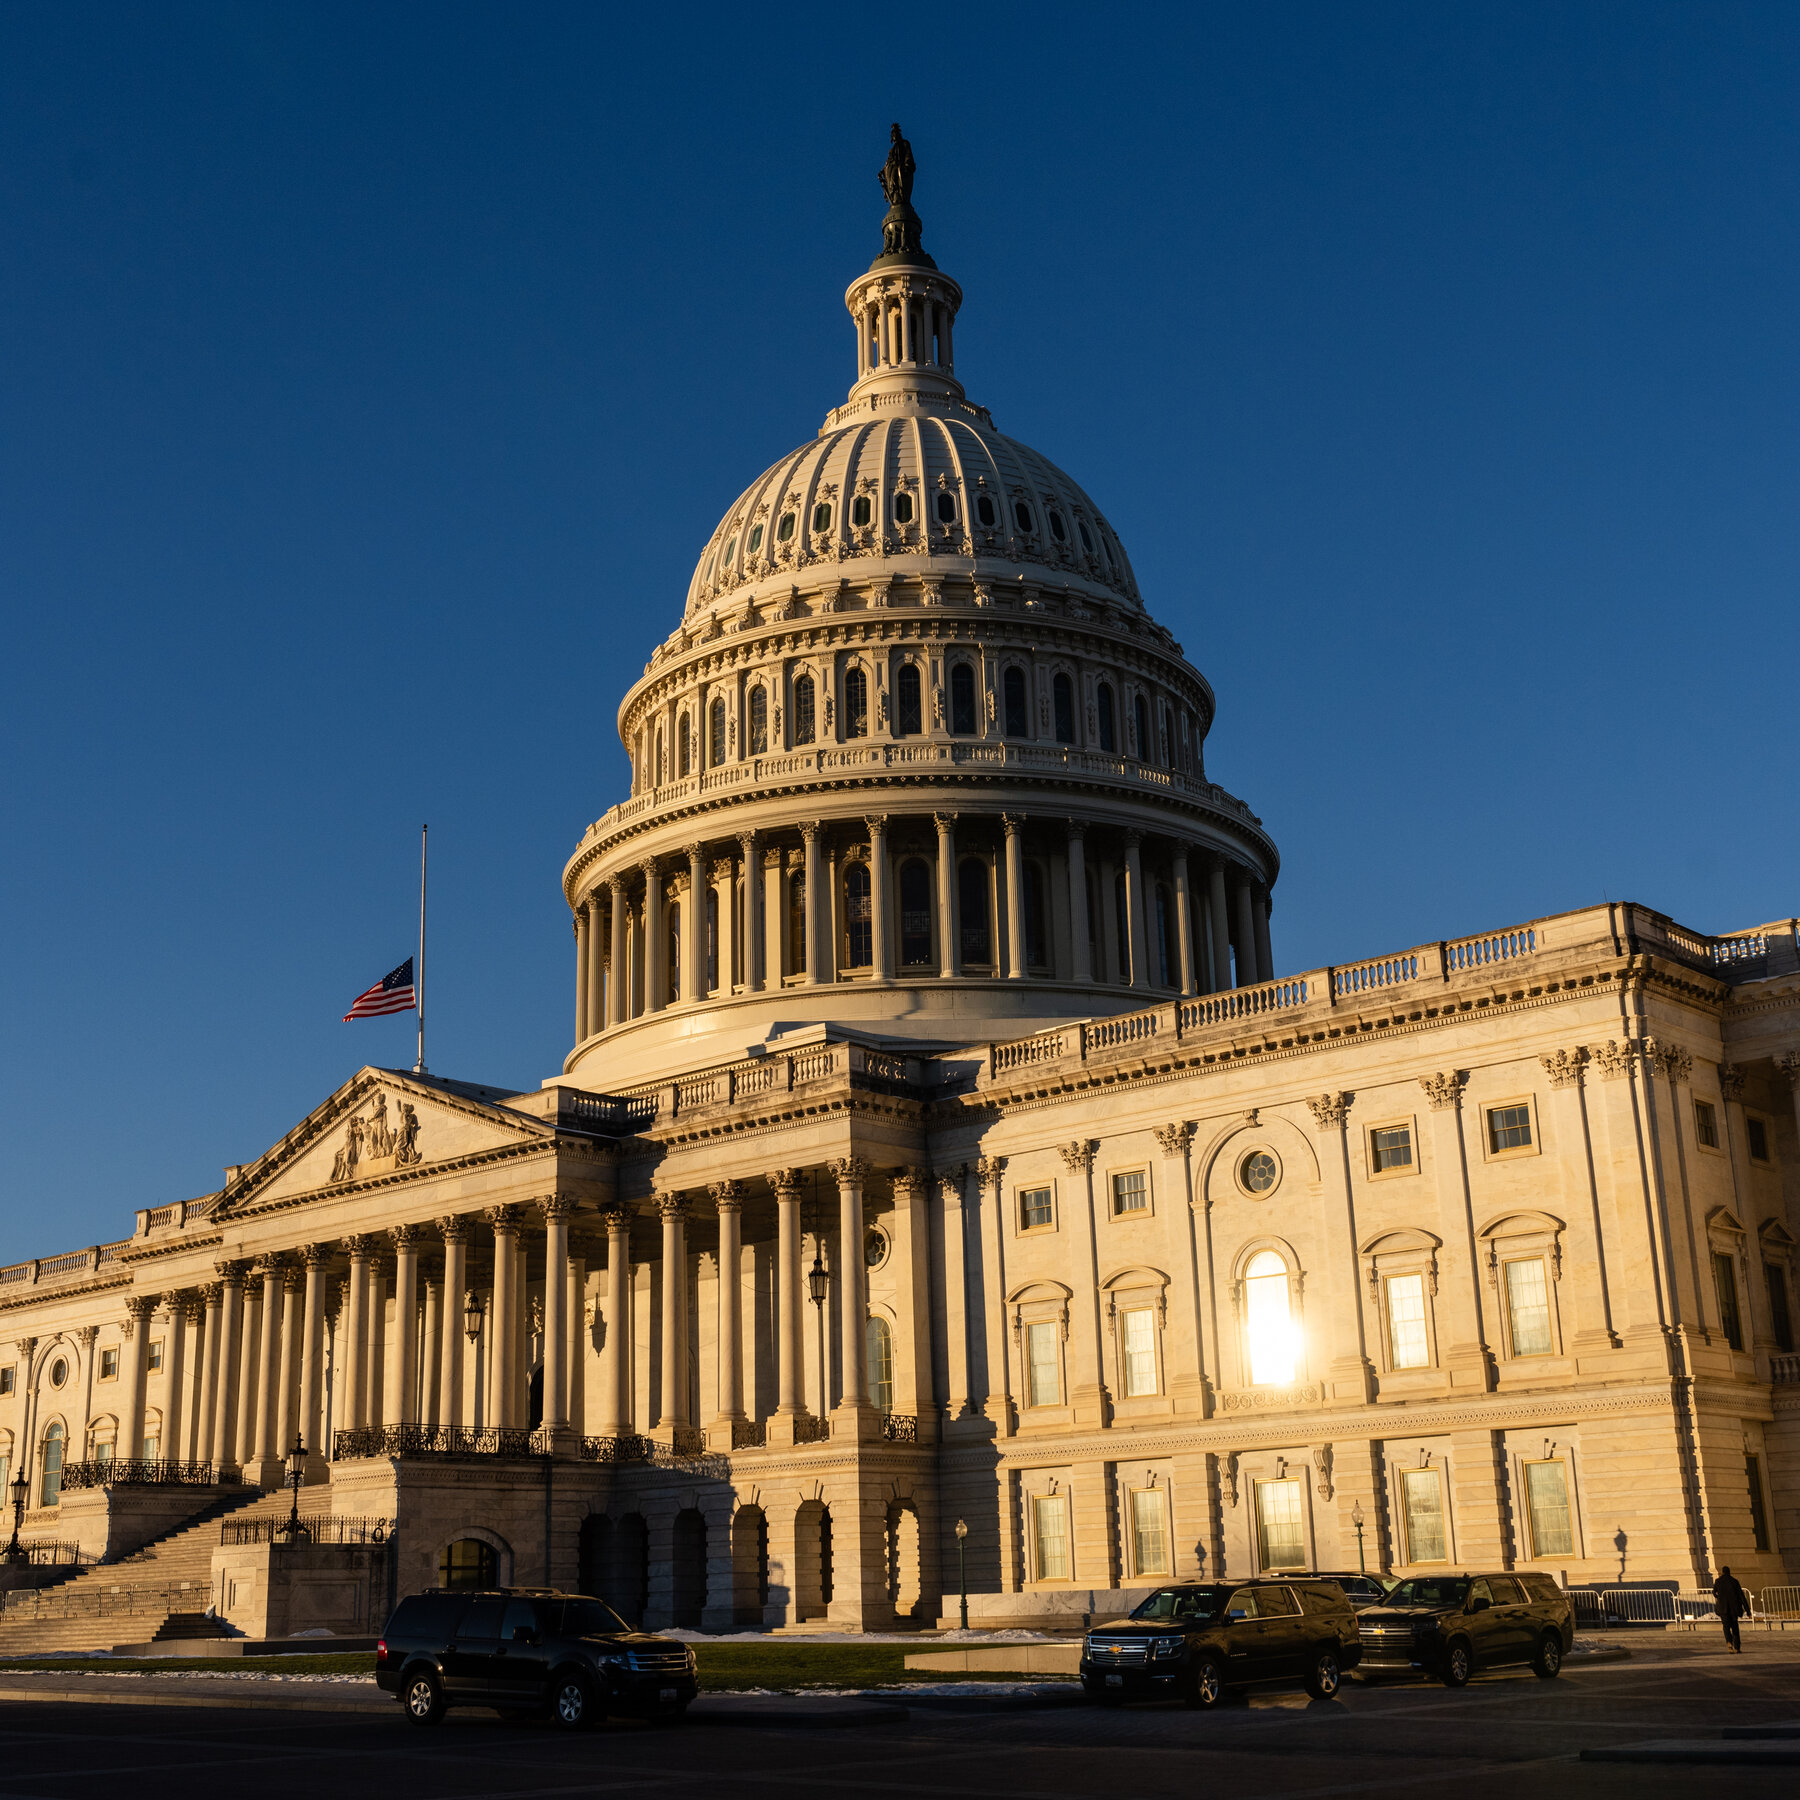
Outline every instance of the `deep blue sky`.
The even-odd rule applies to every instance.
[[[411,1062],[411,1019],[340,1025],[347,1001],[411,948],[418,822],[433,825],[432,1067],[482,1081],[531,1085],[556,1070],[571,1029],[571,941],[557,876],[580,830],[623,790],[617,699],[679,613],[694,557],[731,498],[843,397],[854,355],[841,290],[879,248],[877,170],[894,117],[915,143],[927,245],[965,287],[958,370],[1002,426],[1068,468],[1119,526],[1148,599],[1219,693],[1208,767],[1263,814],[1286,855],[1274,922],[1278,963],[1292,970],[1627,896],[1717,932],[1800,908],[1794,811],[1800,7],[1709,4],[869,8],[56,4],[10,8],[0,65],[0,597],[4,616],[0,1260],[124,1235],[133,1209],[211,1190],[365,1062]]]

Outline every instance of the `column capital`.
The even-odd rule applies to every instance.
[[[647,882],[658,879],[662,873],[657,857],[644,857],[635,866]]]
[[[1741,1101],[1744,1083],[1744,1072],[1739,1068],[1729,1063],[1720,1063],[1718,1073],[1723,1097],[1728,1101]],[[1596,1052],[1598,1058],[1604,1053]]]
[[[79,1327],[75,1334],[86,1348],[91,1349],[97,1338],[99,1331],[99,1325],[90,1323]]]
[[[424,1228],[416,1223],[403,1223],[389,1229],[387,1236],[390,1243],[396,1251],[416,1248],[423,1240]]]
[[[602,896],[601,885],[597,883],[588,892],[583,903],[597,922],[602,904]]]
[[[1688,1082],[1691,1076],[1692,1054],[1679,1045],[1665,1045],[1654,1039],[1646,1039],[1644,1045],[1644,1055],[1656,1071],[1671,1083]]]
[[[305,1264],[308,1269],[318,1269],[326,1266],[335,1253],[335,1246],[328,1242],[313,1242],[305,1246],[303,1252]]]
[[[629,1232],[634,1216],[632,1209],[622,1202],[616,1201],[600,1209],[599,1216],[609,1232]]]
[[[521,1209],[515,1202],[493,1206],[484,1210],[482,1217],[492,1228],[496,1236],[516,1235],[520,1228],[520,1217]]]
[[[472,1222],[468,1216],[460,1215],[447,1215],[437,1220],[437,1228],[446,1246],[466,1244],[470,1233]]]
[[[746,1194],[746,1184],[741,1180],[729,1179],[711,1185],[710,1196],[719,1212],[741,1212]]]
[[[759,831],[751,829],[740,832],[737,840],[745,857],[750,858],[754,856],[759,838]]]
[[[1091,1170],[1098,1146],[1095,1140],[1079,1139],[1058,1147],[1058,1153],[1065,1166],[1070,1172]]]
[[[1088,826],[1087,821],[1071,818],[1064,821],[1066,835],[1072,839],[1084,839]]]
[[[1467,1075],[1461,1071],[1448,1071],[1420,1077],[1419,1082],[1427,1096],[1432,1111],[1452,1110],[1458,1107]]]
[[[1598,1065],[1603,1079],[1609,1081],[1629,1077],[1640,1053],[1640,1046],[1636,1041],[1628,1039],[1623,1042],[1609,1039],[1605,1045],[1594,1047],[1591,1052],[1592,1059]],[[1726,1087],[1726,1098],[1737,1098],[1741,1088],[1742,1074],[1734,1070],[1735,1085]],[[1725,1085],[1725,1068],[1721,1067],[1721,1084]]]
[[[256,1258],[250,1272],[252,1278],[261,1280],[266,1284],[272,1280],[278,1281],[282,1279],[287,1263],[286,1253],[267,1253]]]
[[[685,1193],[659,1193],[652,1195],[657,1211],[665,1223],[681,1223],[688,1217],[689,1203]]]
[[[1789,1052],[1776,1055],[1773,1059],[1774,1066],[1795,1090],[1800,1092],[1800,1053]]]
[[[223,1295],[223,1283],[215,1281],[201,1284],[195,1291],[198,1299],[204,1308],[209,1310],[217,1307],[221,1304]]]
[[[1137,849],[1141,843],[1145,834],[1142,830],[1134,827],[1126,827],[1121,829],[1120,834],[1128,853],[1132,850]]]
[[[984,1185],[989,1185],[999,1188],[1008,1159],[1004,1157],[982,1157],[976,1165],[980,1179]]]
[[[241,1287],[249,1266],[248,1261],[241,1259],[226,1259],[213,1263],[214,1271],[223,1287]]]
[[[373,1244],[372,1234],[357,1233],[348,1235],[341,1240],[341,1246],[353,1262],[367,1259]]]
[[[1308,1097],[1307,1104],[1314,1117],[1317,1128],[1322,1131],[1332,1129],[1343,1130],[1354,1095],[1346,1090]]]
[[[34,1352],[38,1342],[37,1336],[26,1336],[15,1340],[15,1346],[21,1358],[28,1363]]]
[[[903,1194],[908,1196],[921,1195],[927,1192],[934,1178],[932,1170],[924,1165],[904,1165],[893,1175],[893,1186],[897,1196]]]
[[[871,1165],[868,1160],[859,1156],[849,1156],[829,1161],[826,1167],[840,1187],[865,1182],[871,1172]]]
[[[605,885],[609,890],[615,906],[622,901],[626,884],[624,875],[620,872],[615,872],[605,878]]]
[[[866,814],[863,819],[872,837],[884,834],[888,823],[888,814]]]
[[[953,811],[947,812],[939,811],[932,814],[939,837],[947,836],[953,831],[960,815]]]
[[[576,1212],[576,1200],[572,1194],[554,1193],[537,1199],[536,1206],[546,1224],[555,1221],[566,1221]]]
[[[1185,1155],[1193,1141],[1196,1129],[1192,1123],[1178,1122],[1155,1127],[1153,1134],[1164,1154],[1172,1158]]]
[[[801,1183],[800,1172],[793,1168],[779,1168],[769,1173],[768,1178],[779,1200],[790,1200],[798,1198]]]
[[[935,1178],[943,1198],[947,1201],[954,1200],[960,1205],[969,1168],[967,1163],[936,1171]]]
[[[1559,1049],[1552,1053],[1541,1055],[1539,1059],[1554,1090],[1581,1086],[1588,1055],[1584,1047],[1578,1045],[1570,1049]]]
[[[146,1319],[157,1309],[158,1297],[145,1295],[133,1295],[127,1297],[125,1302],[128,1324]]]
[[[821,828],[821,821],[808,819],[800,824],[799,829],[806,845],[810,847],[817,841]]]
[[[1009,838],[1014,838],[1020,835],[1026,822],[1022,816],[1014,814],[1001,814],[1001,821],[1005,835]]]

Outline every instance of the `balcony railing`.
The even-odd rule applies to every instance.
[[[524,1459],[543,1453],[532,1430],[411,1425],[340,1429],[334,1436],[334,1453],[337,1460],[386,1456],[479,1455]]]
[[[581,1438],[574,1453],[582,1460],[610,1465],[647,1464],[652,1461],[656,1448],[652,1440],[644,1436],[626,1435],[622,1436],[591,1436]]]
[[[368,1518],[302,1515],[298,1522],[298,1538],[315,1544],[338,1545],[378,1545],[386,1542],[395,1531],[395,1522],[384,1518]],[[242,1520],[228,1518],[221,1521],[221,1546],[246,1546],[289,1541],[291,1535],[289,1517]]]
[[[125,1486],[202,1485],[240,1485],[243,1477],[237,1465],[165,1460],[139,1460],[111,1459],[63,1464],[59,1477],[62,1491]]]
[[[795,1445],[828,1441],[831,1431],[829,1419],[804,1415],[795,1418],[794,1439]]]
[[[916,1444],[918,1440],[918,1421],[917,1416],[883,1412],[880,1416],[882,1438],[887,1441],[898,1444]]]

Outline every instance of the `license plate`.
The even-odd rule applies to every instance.
[[[1123,1674],[1106,1674],[1105,1679],[1106,1685],[1110,1687],[1121,1687],[1125,1684]]]
[[[661,1703],[673,1703],[677,1698],[677,1690],[673,1688],[664,1688],[660,1690],[659,1698]]]

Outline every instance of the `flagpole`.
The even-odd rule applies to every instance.
[[[417,1022],[417,1057],[414,1073],[426,1074],[424,1039],[425,1030],[424,981],[426,930],[426,884],[428,837],[428,825],[421,825],[421,863],[418,958],[415,983]]]

